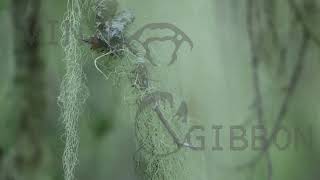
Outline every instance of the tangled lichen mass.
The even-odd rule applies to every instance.
[[[91,45],[91,49],[103,54],[94,59],[94,63],[97,70],[100,73],[107,79],[111,79],[116,83],[122,80],[129,84],[130,91],[129,93],[135,103],[135,108],[137,111],[135,119],[136,140],[139,149],[136,155],[136,168],[138,172],[142,172],[141,177],[145,179],[169,179],[173,177],[182,177],[183,172],[182,163],[185,157],[185,152],[180,151],[183,146],[188,147],[183,138],[182,134],[183,128],[178,128],[179,121],[171,122],[176,116],[187,117],[187,111],[181,111],[181,108],[187,106],[183,102],[178,109],[175,102],[172,93],[159,90],[160,84],[152,80],[152,73],[148,61],[144,61],[146,49],[142,50],[132,39],[128,38],[127,31],[129,26],[134,20],[133,12],[125,10],[117,13],[117,6],[114,1],[99,0],[95,4],[95,31],[92,36],[87,39],[82,40]],[[81,22],[81,4],[76,0],[68,0],[68,11],[63,26],[63,48],[65,48],[67,73],[62,84],[61,94],[59,99],[62,105],[63,116],[66,132],[66,147],[64,155],[65,180],[74,180],[74,172],[77,162],[77,152],[79,144],[78,131],[78,123],[81,111],[81,107],[86,98],[86,87],[83,80],[84,75],[80,61],[82,54],[76,37],[78,36]]]

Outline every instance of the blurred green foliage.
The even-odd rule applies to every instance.
[[[172,90],[186,101],[190,112],[189,119],[192,124],[203,125],[209,129],[215,124],[227,126],[242,124],[247,118],[255,120],[254,112],[249,108],[255,98],[252,86],[252,71],[250,63],[250,52],[247,33],[246,14],[246,1],[222,0],[179,1],[165,0],[142,1],[120,0],[120,9],[131,8],[136,16],[136,21],[130,30],[133,32],[148,23],[167,22],[176,25],[192,38],[195,46],[191,53],[187,45],[178,52],[178,65],[162,72],[157,72],[158,78],[153,80],[165,82],[163,87]],[[123,102],[127,85],[120,83],[115,87],[112,81],[107,81],[95,70],[92,53],[84,43],[83,48],[87,51],[84,70],[87,77],[86,82],[89,88],[90,94],[80,125],[81,140],[80,149],[80,164],[76,174],[79,180],[95,179],[93,180],[112,179],[117,180],[137,179],[133,159],[137,150],[134,137],[134,124],[132,106]],[[314,133],[314,146],[312,151],[304,146],[298,151],[291,149],[282,152],[272,147],[270,152],[273,164],[274,180],[318,179],[319,149],[319,109],[319,52],[316,43],[310,43],[306,63],[283,124],[287,128],[312,126]],[[61,33],[59,28],[66,8],[66,0],[43,0],[41,11],[42,40],[41,55],[46,64],[46,96],[48,104],[43,129],[46,138],[44,164],[40,180],[62,180],[63,174],[61,159],[64,146],[62,126],[60,120],[60,111],[57,102],[60,86],[65,70],[62,60],[63,52],[59,44]],[[279,76],[278,72],[275,49],[269,41],[265,42],[265,50],[272,55],[264,59],[260,73],[262,85],[262,94],[264,98],[265,118],[268,127],[272,127],[285,93],[287,82],[297,59],[295,54],[299,47],[299,36],[290,35],[288,17],[289,8],[285,1],[277,1],[275,12],[278,18],[275,25],[280,28],[279,32],[284,40],[289,39],[288,44],[290,45],[287,66],[284,76]],[[3,163],[14,145],[18,132],[17,122],[13,121],[16,107],[12,107],[11,86],[14,70],[13,38],[9,7],[10,0],[0,0],[0,113],[0,162]],[[227,180],[252,178],[261,180],[266,179],[266,160],[263,158],[256,168],[243,171],[236,171],[231,167],[249,161],[257,153],[252,151],[238,152],[222,151],[216,152],[211,150],[208,144],[209,149],[199,152],[191,151],[184,165],[191,169],[189,179],[214,179]],[[309,5],[301,9],[310,29],[320,37],[318,19],[319,13],[313,9],[317,5]],[[173,47],[171,43],[156,43],[151,45],[157,62],[167,58],[169,50]],[[228,146],[228,132],[222,132],[221,143]],[[204,134],[208,143],[214,140],[210,131]],[[84,36],[90,35],[89,28],[84,30]],[[270,40],[270,34],[267,30],[264,37]],[[295,1],[301,5],[302,0]],[[3,164],[0,170],[0,175],[3,168]]]

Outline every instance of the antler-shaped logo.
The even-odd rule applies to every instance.
[[[192,50],[193,46],[193,43],[189,37],[181,30],[175,26],[171,24],[167,23],[152,23],[146,25],[140,29],[134,34],[131,36],[130,41],[137,41],[142,44],[142,45],[146,51],[145,57],[144,58],[148,60],[149,60],[152,65],[157,66],[157,64],[156,64],[151,56],[151,51],[149,48],[150,43],[157,41],[171,41],[175,44],[175,48],[173,54],[172,54],[170,63],[167,65],[172,65],[177,59],[177,53],[181,46],[183,42],[187,42],[190,46]],[[142,42],[140,39],[142,36],[144,31],[149,29],[151,30],[162,29],[168,29],[176,33],[172,36],[156,37],[151,37]]]

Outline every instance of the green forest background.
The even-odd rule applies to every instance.
[[[205,137],[205,149],[200,151],[187,150],[186,160],[182,166],[188,170],[187,179],[216,180],[251,179],[296,180],[300,179],[311,180],[319,179],[319,145],[320,107],[319,98],[320,82],[319,70],[320,64],[320,0],[197,0],[119,0],[120,9],[131,9],[135,15],[135,22],[131,25],[129,35],[148,23],[168,22],[177,26],[192,39],[194,46],[192,50],[185,43],[179,51],[177,64],[157,74],[166,89],[170,89],[188,104],[188,118],[190,124],[203,126],[206,130],[197,134]],[[60,26],[67,8],[66,0],[0,0],[0,166],[0,180],[63,180],[62,155],[64,148],[64,132],[57,100],[59,94],[61,81],[65,73],[64,54],[59,42],[61,35]],[[125,100],[127,86],[121,82],[117,83],[107,80],[94,68],[93,57],[89,55],[84,60],[85,81],[90,93],[80,120],[80,137],[79,164],[76,170],[77,180],[106,180],[125,180],[142,179],[135,171],[134,156],[137,150],[134,133],[134,116]],[[252,126],[263,123],[268,129],[268,134],[272,134],[272,130],[279,123],[289,131],[299,128],[307,141],[311,132],[312,146],[304,141],[299,144],[298,151],[291,142],[289,147],[281,151],[272,145],[258,163],[246,166],[246,163],[255,158],[260,153],[249,148],[243,151],[229,151],[229,127],[233,125],[247,125],[249,138]],[[30,4],[39,4],[39,32],[34,34],[38,39],[40,56],[30,58],[25,51],[34,49],[28,48],[30,29],[17,28],[14,24],[25,19],[23,14],[33,10]],[[168,42],[152,43],[153,54],[158,62],[169,58],[174,46]],[[213,125],[223,125],[220,143],[224,146],[224,151],[213,151],[212,148],[215,137],[212,130]],[[279,136],[280,142],[286,142],[287,134],[283,131]],[[158,34],[169,33],[164,30],[150,33]],[[32,58],[38,58],[39,62],[32,63]],[[85,43],[88,55],[92,53]],[[186,179],[178,176],[170,179]],[[295,134],[291,132],[292,141]],[[30,116],[42,118],[26,118]],[[85,30],[85,35],[91,35]]]

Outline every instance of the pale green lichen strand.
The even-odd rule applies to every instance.
[[[65,130],[65,150],[63,156],[63,167],[65,172],[64,174],[65,180],[74,180],[75,178],[74,172],[78,161],[79,136],[78,133],[78,125],[81,114],[82,107],[84,103],[87,98],[87,88],[84,82],[84,75],[82,67],[81,59],[83,54],[79,46],[79,38],[81,22],[82,13],[80,0],[68,0],[67,11],[61,27],[62,31],[62,37],[61,41],[62,47],[65,53],[64,61],[66,66],[66,73],[63,79],[61,87],[61,92],[59,98],[58,98],[62,113],[62,120]]]

